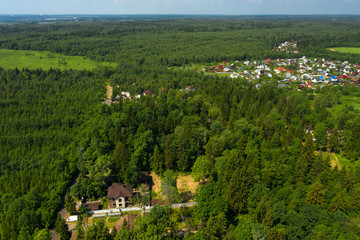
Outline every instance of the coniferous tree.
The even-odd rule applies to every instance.
[[[229,183],[229,187],[225,196],[227,201],[228,202],[230,207],[236,212],[246,212],[247,210],[247,200],[250,189],[252,184],[252,180],[250,176],[246,171],[246,167],[240,168],[236,168],[232,175]]]
[[[116,145],[113,154],[113,158],[115,165],[115,173],[119,181],[123,180],[124,178],[123,176],[126,166],[130,160],[129,155],[127,151],[126,146],[123,142],[119,141]]]
[[[57,219],[55,223],[55,228],[56,232],[60,235],[60,239],[62,240],[66,240],[70,239],[71,234],[70,233],[68,230],[68,226],[65,221],[61,216],[59,213]]]
[[[325,194],[324,187],[321,183],[317,182],[315,184],[311,185],[306,197],[305,201],[316,205],[322,205],[325,201]]]
[[[165,142],[165,148],[164,152],[165,158],[165,169],[168,170],[174,170],[175,168],[175,158],[173,150],[172,141],[172,139],[170,135],[167,135]]]
[[[76,211],[76,203],[71,195],[69,191],[68,191],[65,197],[65,208],[67,212],[71,215],[75,213]]]
[[[153,171],[161,176],[164,170],[164,164],[162,156],[159,149],[158,145],[155,145],[154,152],[152,158],[152,164],[151,162],[152,171]]]

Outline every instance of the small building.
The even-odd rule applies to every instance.
[[[186,90],[187,92],[191,91],[195,91],[196,90],[194,86],[186,86]]]
[[[304,89],[305,87],[305,86],[300,84],[299,86],[298,84],[298,90],[300,91]]]
[[[122,91],[121,94],[121,98],[124,99],[130,99],[131,101],[131,96],[129,92],[126,92]]]
[[[307,125],[305,129],[305,133],[307,134],[311,133],[309,134],[312,134],[314,129],[311,125]]]
[[[147,90],[143,92],[143,94],[144,96],[149,95],[153,95],[153,91],[149,90]]]
[[[238,78],[239,76],[240,75],[236,73],[232,73],[230,76],[230,78]]]
[[[65,220],[68,222],[73,222],[78,221],[78,216],[76,215],[72,215],[71,217],[70,215],[68,219]]]
[[[161,205],[161,206],[165,204],[165,202],[163,200],[159,199],[151,199],[151,206]]]

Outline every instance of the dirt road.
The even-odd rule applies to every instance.
[[[105,86],[107,87],[107,93],[106,97],[107,96],[104,102],[103,103],[108,105],[110,106],[112,101],[111,100],[113,89],[110,85]]]

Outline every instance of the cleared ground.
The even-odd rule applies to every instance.
[[[177,182],[177,187],[181,197],[182,202],[190,202],[194,200],[194,196],[197,188],[199,186],[199,182],[197,182],[193,179],[191,175],[187,175],[182,175],[178,177]],[[152,181],[152,191],[156,193],[157,193],[158,196],[162,196],[163,197],[161,193],[161,180],[158,175],[157,175],[153,172],[151,173]]]
[[[66,56],[61,54],[53,53],[46,51],[38,51],[16,50],[0,49],[0,67],[5,69],[16,68],[21,69],[25,68],[30,69],[39,69],[48,70],[51,68],[56,69],[67,70],[71,69],[78,70],[90,70],[102,66],[115,67],[118,65],[116,63],[106,62],[98,63],[89,59],[85,57],[79,56]]]

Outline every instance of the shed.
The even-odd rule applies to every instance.
[[[69,218],[65,221],[69,222],[73,222],[78,221],[78,216],[76,215],[71,215],[73,216],[69,216]]]

